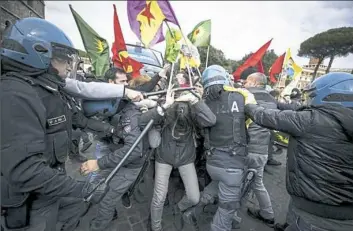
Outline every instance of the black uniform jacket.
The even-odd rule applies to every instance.
[[[319,216],[335,219],[353,219],[353,125],[353,110],[334,104],[327,104],[319,106],[303,107],[295,111],[289,110],[281,111],[277,110],[265,109],[256,105],[246,105],[246,111],[253,121],[262,126],[287,133],[291,135],[287,153],[287,169],[286,184],[288,193],[292,196],[294,205]]]
[[[11,204],[11,197],[16,197],[17,194],[35,194],[38,198],[43,197],[47,198],[68,197],[81,197],[83,185],[85,183],[80,183],[67,176],[64,171],[60,171],[54,168],[53,160],[48,159],[49,154],[57,154],[57,158],[61,161],[65,162],[67,154],[62,152],[63,156],[59,156],[57,147],[67,151],[69,136],[66,131],[71,124],[70,118],[58,115],[64,111],[68,112],[67,104],[63,102],[59,95],[53,93],[42,88],[43,93],[40,98],[37,90],[27,82],[14,77],[15,78],[7,78],[1,81],[0,91],[1,107],[1,173],[2,201],[6,198]],[[65,127],[59,134],[55,131],[55,127],[58,125]],[[45,107],[43,102],[47,100],[46,105],[53,105],[50,109]],[[56,117],[56,112],[55,108],[62,110]],[[52,119],[48,119],[48,114],[52,114]],[[54,99],[54,103],[49,101]],[[48,131],[53,131],[49,135]]]

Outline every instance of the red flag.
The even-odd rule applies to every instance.
[[[284,54],[278,57],[272,65],[269,71],[270,80],[272,83],[276,83],[277,81],[275,74],[278,74],[282,72],[282,68],[284,60],[286,53],[284,53]]]
[[[263,65],[262,60],[260,60],[257,65],[258,72],[263,73],[264,75],[265,71],[264,73],[264,69]]]
[[[143,66],[143,64],[129,57],[121,28],[117,13],[115,4],[113,4],[114,10],[114,28],[115,40],[112,46],[112,51],[113,55],[112,60],[115,66],[120,67],[124,69],[126,73],[130,73],[132,74],[132,78],[139,76],[139,72],[140,70]]]
[[[247,68],[252,66],[256,66],[256,65],[262,58],[266,52],[272,41],[272,39],[269,41],[261,47],[246,60],[243,65],[240,66],[233,74],[234,80],[239,80],[240,78],[241,73]]]

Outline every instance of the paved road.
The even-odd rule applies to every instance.
[[[289,197],[285,189],[285,163],[286,155],[285,151],[280,155],[276,155],[275,158],[282,162],[282,166],[274,167],[269,167],[267,172],[265,171],[264,179],[265,185],[270,194],[277,222],[284,222],[287,210]],[[114,221],[106,231],[147,231],[147,224],[149,213],[150,203],[153,187],[149,187],[149,190],[146,190],[146,195],[148,195],[148,201],[140,203],[133,201],[133,205],[131,209],[126,209],[119,203],[117,207],[119,215],[117,220]],[[165,207],[163,217],[163,226],[166,231],[177,231],[173,223],[174,219],[173,212],[173,204],[177,203],[182,197],[184,192],[178,178],[172,178],[169,187],[169,197],[170,205]],[[236,230],[243,231],[269,231],[273,230],[262,223],[249,217],[246,213],[246,208],[243,208],[239,215],[242,219],[241,228]],[[216,209],[216,205],[211,205],[205,208],[205,212],[202,217],[203,224],[201,225],[199,230],[208,231],[212,217]],[[82,220],[79,227],[78,226],[77,231],[87,231],[88,229],[89,222],[95,215],[95,208],[93,207]],[[73,163],[68,159],[67,168],[68,174],[77,179],[85,179],[79,175],[78,170],[80,165],[77,163]],[[90,158],[93,156],[94,146],[93,144],[90,149],[84,154]],[[257,206],[257,202],[256,198],[251,198],[247,206]],[[193,227],[189,226],[184,226],[183,231],[192,231],[197,230]]]

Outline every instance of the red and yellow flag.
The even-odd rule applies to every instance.
[[[112,47],[112,51],[113,55],[112,60],[115,66],[120,67],[124,69],[126,73],[131,73],[133,78],[138,76],[140,70],[143,66],[143,64],[129,57],[124,39],[121,28],[117,13],[115,4],[113,4],[114,10],[114,28],[115,40]]]

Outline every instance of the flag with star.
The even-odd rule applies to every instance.
[[[179,26],[178,21],[170,4],[168,0],[143,1],[129,0],[127,3],[127,7],[129,23],[132,30],[143,44],[147,47],[150,47],[160,42],[164,41],[163,28],[162,24],[165,21],[173,23]]]
[[[93,28],[88,25],[77,12],[73,9],[71,5],[69,5],[71,11],[79,31],[86,51],[91,61],[94,70],[94,74],[98,77],[102,77],[109,68],[109,59],[110,61],[109,52],[109,47],[107,41],[103,38],[97,34],[97,32],[93,30]]]
[[[193,44],[198,47],[206,47],[210,45],[211,35],[211,20],[206,20],[199,23],[195,26],[193,30],[188,36],[188,37]]]
[[[129,57],[123,35],[119,20],[117,13],[115,4],[113,4],[114,12],[113,22],[114,28],[115,40],[112,46],[112,51],[113,55],[112,60],[115,66],[120,67],[124,69],[126,73],[131,73],[132,77],[133,78],[139,76],[139,72],[140,70],[143,66],[143,64]]]

